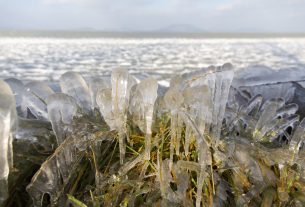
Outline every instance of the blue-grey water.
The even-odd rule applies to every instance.
[[[264,65],[273,69],[290,68],[305,68],[305,37],[257,36],[228,36],[224,35],[214,36],[183,36],[167,35],[161,36],[155,35],[118,35],[114,34],[100,35],[90,35],[75,33],[67,33],[64,35],[55,33],[33,34],[29,33],[25,34],[11,33],[0,32],[0,78],[16,77],[25,80],[57,80],[65,71],[75,71],[87,76],[102,75],[109,74],[112,68],[120,67],[129,69],[132,73],[168,77],[177,72],[192,70],[211,65],[219,65],[229,61],[238,69],[249,67],[256,65]]]

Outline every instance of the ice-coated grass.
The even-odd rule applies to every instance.
[[[20,129],[16,132],[14,143],[16,158],[14,162],[15,170],[9,173],[9,195],[3,206],[66,206],[70,204],[78,206],[239,206],[303,206],[305,198],[305,168],[303,144],[304,138],[304,120],[299,123],[298,106],[279,97],[266,100],[259,94],[252,96],[230,86],[233,76],[232,66],[226,64],[221,67],[212,67],[189,74],[180,75],[172,79],[170,88],[159,92],[157,82],[150,78],[139,82],[124,70],[115,70],[110,84],[95,84],[89,88],[79,75],[73,74],[72,79],[76,88],[62,83],[70,95],[59,93],[51,94],[46,100],[49,117],[47,121],[20,113]],[[85,96],[78,96],[78,92],[86,91]],[[39,100],[45,98],[38,94]],[[96,97],[96,102],[91,97]]]

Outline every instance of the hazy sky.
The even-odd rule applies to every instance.
[[[206,31],[217,32],[305,32],[305,0],[0,0],[0,28],[9,29],[78,29],[93,28],[97,30],[139,30],[146,31],[164,28],[170,25],[192,25]]]

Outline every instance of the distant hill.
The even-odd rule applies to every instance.
[[[176,25],[171,25],[164,28],[162,28],[156,31],[158,32],[175,33],[194,33],[207,32],[207,31],[192,25],[186,24],[174,24]]]

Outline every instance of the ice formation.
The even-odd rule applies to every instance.
[[[15,145],[28,142],[49,155],[47,159],[37,161],[40,168],[28,184],[27,191],[33,200],[34,206],[44,206],[47,201],[52,206],[66,206],[70,203],[93,206],[139,206],[144,203],[149,206],[157,205],[166,206],[256,206],[286,205],[300,206],[304,205],[305,189],[304,135],[305,129],[303,95],[305,90],[299,83],[273,83],[269,85],[264,81],[253,79],[254,73],[238,73],[234,79],[234,70],[231,64],[215,67],[214,66],[172,77],[169,88],[161,88],[154,78],[144,78],[139,81],[123,69],[113,70],[111,77],[96,77],[87,81],[77,73],[68,72],[60,78],[60,92],[55,92],[47,84],[39,82],[30,82],[25,84],[15,79],[0,80],[0,105],[1,143],[0,159],[1,185],[1,202],[5,202],[8,192],[7,177],[16,175],[10,172],[12,154],[11,147],[11,133],[15,125],[16,107],[20,120],[20,131],[15,134]],[[43,135],[48,134],[48,130],[52,131],[51,135],[44,135],[47,141],[41,142]],[[50,141],[53,133],[57,137],[55,142]],[[52,129],[38,131],[39,127]],[[29,156],[29,161],[39,159]],[[29,133],[32,139],[24,139]],[[33,128],[38,132],[26,131]],[[19,172],[24,170],[17,165]]]
[[[158,84],[156,80],[152,78],[148,78],[143,80],[138,84],[137,83],[136,88],[133,96],[131,100],[130,109],[131,114],[135,117],[134,119],[142,131],[146,134],[145,139],[145,159],[148,160],[150,159],[151,142],[152,130],[153,119],[155,100],[156,102],[157,96]]]
[[[47,107],[49,118],[51,122],[52,126],[53,129],[57,139],[57,143],[60,145],[65,139],[72,131],[71,127],[73,118],[77,116],[77,113],[80,113],[80,109],[76,102],[76,100],[72,97],[68,95],[61,93],[56,93],[51,95],[50,95],[46,101],[47,101]]]
[[[5,201],[8,195],[8,179],[9,173],[12,168],[13,162],[12,135],[12,131],[15,126],[16,122],[16,107],[13,93],[8,84],[1,80],[0,81],[0,206]]]
[[[105,78],[94,78],[94,79],[90,81],[89,85],[90,97],[91,95],[92,109],[93,109],[98,107],[97,102],[97,94],[99,90],[108,89],[106,88],[111,88],[111,83],[109,79]]]
[[[28,115],[26,116],[30,116],[30,114],[27,113],[29,113],[36,118],[42,120],[48,120],[48,117],[46,99],[47,97],[54,93],[53,91],[46,83],[42,82],[35,81],[33,82],[29,82],[29,83],[25,85],[25,90],[22,97],[22,110]]]
[[[78,74],[73,72],[68,72],[64,74],[63,74],[60,79],[60,85],[62,92],[67,94],[71,96],[77,101],[78,105],[82,106],[82,110],[83,109],[85,113],[88,113],[91,109],[92,104],[90,94],[89,88],[86,82],[81,75]]]
[[[130,93],[132,86],[136,84],[136,79],[127,72],[129,71],[122,69],[116,69],[112,71],[111,80],[111,88],[99,89],[96,96],[97,100],[96,101],[100,108],[101,112],[111,129],[118,130],[119,134],[120,161],[123,165],[126,149],[126,145],[125,141],[127,134],[126,124],[127,118],[127,114],[129,103]]]

